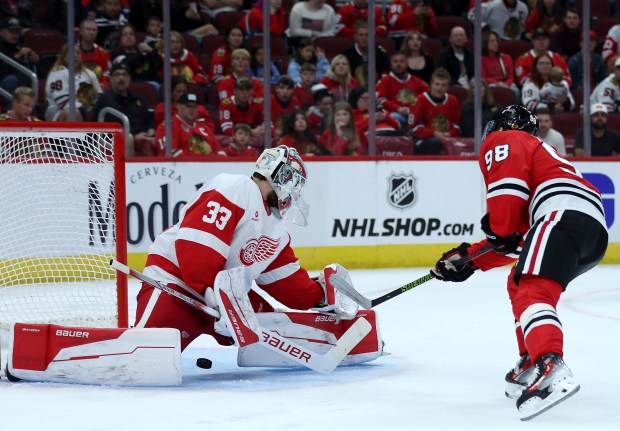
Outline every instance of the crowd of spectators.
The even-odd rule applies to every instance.
[[[73,78],[77,92],[75,121],[96,121],[102,108],[111,107],[125,114],[131,123],[126,155],[163,155],[166,149],[162,76],[166,60],[172,68],[172,156],[246,156],[262,150],[266,127],[272,138],[312,155],[368,155],[369,105],[375,104],[375,129],[378,136],[401,136],[410,141],[410,155],[449,155],[448,146],[456,139],[474,137],[474,68],[473,40],[474,1],[387,0],[374,3],[376,27],[368,27],[368,0],[171,0],[170,59],[163,56],[161,0],[84,0],[75,2],[76,59],[67,59],[67,46],[58,45],[57,52],[42,54],[35,35],[54,32],[66,37],[66,2],[59,0],[0,0],[0,52],[37,74],[42,85],[33,89],[27,75],[0,60],[0,86],[11,98],[3,97],[1,120],[41,118],[50,121],[68,121],[69,82]],[[620,21],[614,0],[593,0],[590,40],[590,95],[583,95],[582,19],[575,0],[482,0],[482,127],[503,106],[519,102],[540,115],[541,132],[561,154],[571,153],[577,135],[574,121],[570,133],[554,131],[553,124],[566,128],[565,115],[579,115],[585,102],[598,107],[592,118],[593,127],[601,121],[600,105],[605,107],[605,124],[612,132],[620,122]],[[263,2],[268,2],[271,62],[267,64],[262,46]],[[374,49],[375,94],[368,94],[368,49]],[[271,124],[264,124],[265,97],[269,97]],[[269,70],[271,94],[265,94],[265,75]],[[376,47],[369,47],[369,31],[374,32]],[[68,63],[74,61],[75,76],[69,77]],[[572,141],[560,142],[563,135]]]

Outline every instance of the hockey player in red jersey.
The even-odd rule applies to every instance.
[[[506,375],[506,396],[516,399],[521,420],[531,419],[577,392],[579,387],[563,360],[563,331],[556,309],[561,294],[572,280],[596,266],[604,256],[608,241],[608,236],[601,195],[567,160],[558,155],[553,148],[536,137],[538,126],[536,118],[521,105],[512,105],[499,112],[487,126],[480,154],[479,164],[485,181],[487,196],[487,212],[480,222],[487,238],[473,245],[465,243],[445,253],[431,272],[440,280],[457,282],[464,281],[478,269],[485,270],[515,262],[508,278],[508,291],[516,324],[516,332],[520,358],[515,368]],[[477,257],[463,267],[456,267],[454,263],[462,256],[475,252],[488,244],[492,247],[492,252]]]
[[[314,307],[315,311],[332,314],[336,321],[356,318],[358,307],[354,302],[334,289],[327,275],[335,272],[347,276],[347,271],[338,264],[328,265],[316,280],[311,278],[301,266],[291,246],[291,239],[283,219],[302,226],[306,226],[309,209],[302,196],[307,180],[307,168],[296,150],[285,146],[264,150],[257,161],[252,176],[223,174],[218,175],[201,187],[183,208],[177,223],[159,234],[150,248],[144,273],[191,297],[208,303],[217,273],[244,266],[247,279],[254,281],[262,290],[285,306],[293,309],[304,310]],[[193,310],[170,295],[144,283],[138,295],[136,327],[163,327],[180,329],[182,349],[201,334],[211,334],[220,344],[231,344],[222,322],[210,316]],[[258,314],[274,311],[269,302],[251,289],[248,294],[254,310]]]

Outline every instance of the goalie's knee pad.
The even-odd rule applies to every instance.
[[[257,317],[261,327],[272,331],[285,339],[289,338],[301,345],[319,354],[323,354],[333,347],[340,337],[360,318],[364,318],[371,324],[371,330],[349,353],[339,365],[351,365],[371,361],[381,356],[383,344],[380,333],[376,314],[374,310],[364,310],[359,312],[353,320],[340,320],[337,324],[335,316],[319,313],[295,312],[283,312],[257,313]],[[239,348],[238,355],[238,365],[242,367],[280,367],[297,366],[298,364],[257,343]]]
[[[14,378],[29,381],[137,386],[176,386],[181,384],[180,335],[178,329],[162,328],[134,328],[130,329],[66,327],[48,324],[27,324],[17,323],[12,326],[9,341],[7,372]]]

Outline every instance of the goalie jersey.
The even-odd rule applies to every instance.
[[[290,244],[290,237],[282,220],[276,216],[266,204],[258,187],[249,176],[222,174],[213,178],[196,193],[195,198],[184,206],[177,223],[160,234],[151,246],[144,273],[149,276],[195,296],[195,292],[202,296],[207,287],[212,286],[219,271],[241,266],[246,266],[248,276],[272,297],[286,306],[296,309],[309,309],[321,301],[323,294],[322,289],[299,264]]]
[[[486,187],[487,199],[487,210],[491,215],[491,229],[500,236],[508,236],[515,232],[526,233],[536,220],[554,211],[563,210],[575,210],[589,215],[606,227],[602,201],[599,191],[590,183],[565,159],[558,155],[552,147],[526,132],[517,130],[491,133],[484,141],[481,148],[479,163]],[[477,266],[484,270],[512,262],[514,259],[494,253],[489,253],[474,260]],[[486,239],[475,246],[479,249],[486,244]]]

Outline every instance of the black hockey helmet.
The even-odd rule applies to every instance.
[[[538,134],[538,119],[527,109],[520,105],[510,105],[495,114],[492,120],[488,122],[482,138],[486,138],[490,133],[500,130],[520,130],[535,136]]]

